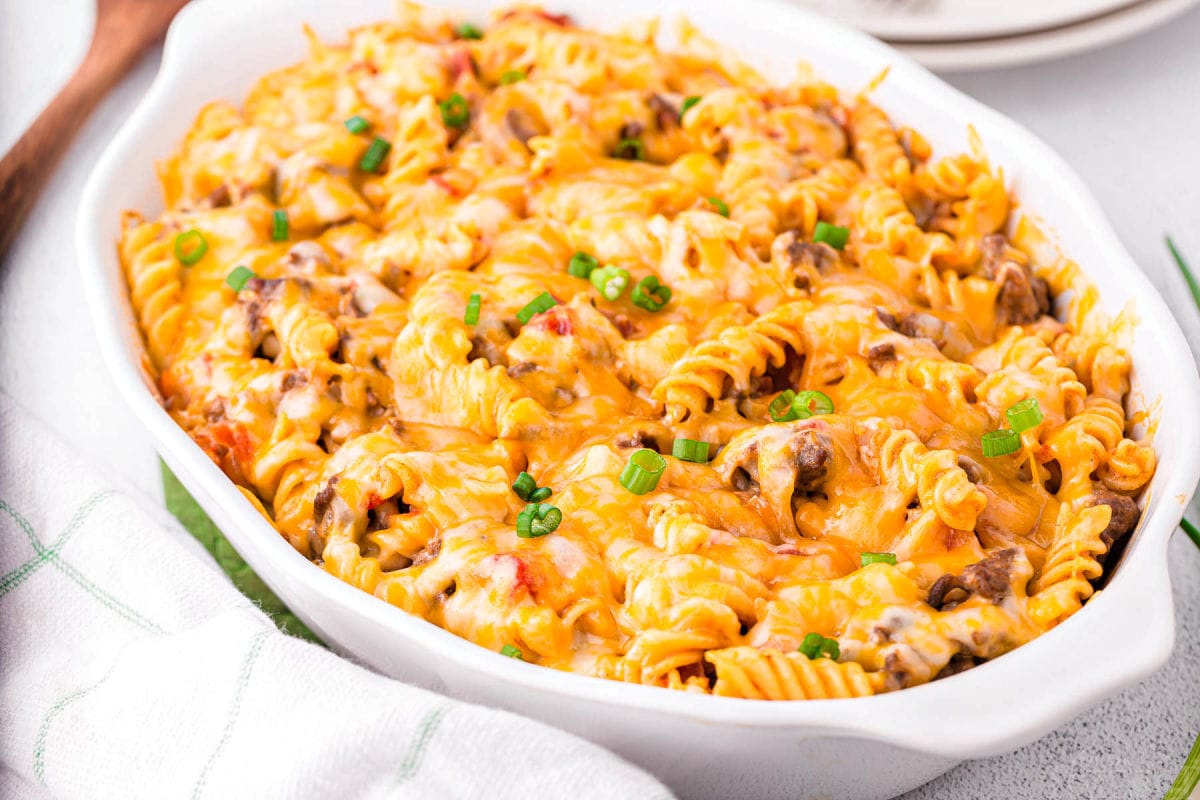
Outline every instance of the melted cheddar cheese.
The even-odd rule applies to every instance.
[[[1155,451],[1126,435],[1130,358],[1077,271],[1025,244],[1003,179],[975,145],[972,153],[935,159],[918,132],[895,128],[879,107],[806,76],[779,87],[683,23],[675,51],[658,49],[654,23],[602,35],[531,7],[498,14],[481,39],[460,38],[447,18],[403,4],[395,20],[359,28],[340,46],[312,40],[308,59],[261,78],[240,108],[222,101],[206,106],[176,153],[160,165],[166,208],[156,220],[128,213],[119,250],[165,408],[301,553],[341,579],[486,648],[518,647],[526,661],[595,676],[732,697],[794,699],[866,695],[926,682],[1004,653],[1063,621],[1093,593],[1107,551],[1138,519],[1133,499],[1154,473]],[[567,268],[575,252],[669,286],[671,299],[657,312],[632,304],[630,290],[611,301]],[[520,538],[515,524],[526,503],[509,487],[523,470],[549,489],[563,521],[549,536]],[[1011,456],[984,457],[980,436],[1005,425],[1006,408],[1033,397],[1044,414]],[[664,453],[667,466],[653,491],[637,496],[619,481],[631,454],[644,447]],[[768,407],[785,390],[822,391],[835,411],[776,423]],[[704,464],[669,457],[676,438],[708,442],[715,456]],[[176,256],[176,237],[195,229],[208,248],[192,265]],[[812,659],[797,650],[810,633],[837,641],[837,656]],[[813,240],[821,223],[849,229],[844,248]],[[522,324],[517,312],[545,292],[557,303]],[[376,136],[391,147],[377,170],[361,162]],[[255,274],[239,291],[224,282],[237,265]],[[862,553],[894,553],[897,563],[863,563]],[[471,295],[481,296],[478,322],[464,321]],[[282,241],[272,231],[279,210],[289,222]],[[371,126],[357,133],[342,123],[356,114]]]

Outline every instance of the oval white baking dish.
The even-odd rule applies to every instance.
[[[1110,311],[1132,302],[1137,316],[1134,407],[1150,409],[1157,422],[1158,471],[1145,497],[1143,519],[1108,587],[1059,628],[1003,657],[955,677],[903,691],[864,699],[771,703],[701,696],[599,680],[533,666],[491,653],[345,584],[304,560],[263,520],[214,464],[163,411],[141,366],[145,354],[128,302],[115,247],[122,208],[152,211],[161,207],[153,163],[173,151],[204,102],[220,97],[239,102],[258,75],[301,58],[306,46],[299,26],[306,21],[325,39],[338,40],[348,27],[388,16],[386,0],[198,0],[183,10],[171,28],[157,81],[98,163],[82,198],[76,233],[80,264],[104,356],[122,393],[155,438],[162,456],[253,567],[285,602],[332,646],[387,674],[548,721],[604,744],[660,776],[684,797],[886,798],[925,782],[964,759],[996,755],[1032,741],[1101,699],[1143,678],[1165,662],[1173,642],[1173,612],[1166,564],[1167,544],[1200,475],[1200,429],[1192,406],[1200,387],[1191,353],[1167,307],[1128,255],[1079,178],[1039,140],[1009,120],[959,93],[890,48],[860,33],[772,0],[660,0],[655,11],[668,21],[684,12],[701,28],[779,80],[790,76],[799,57],[811,62],[819,74],[850,93],[863,88],[886,66],[892,71],[872,97],[898,122],[922,130],[940,154],[965,150],[968,123],[977,129],[993,161],[1003,167],[1024,209],[1035,209],[1063,250],[1086,267]],[[553,8],[601,30],[647,14],[640,0],[558,0]],[[452,4],[460,13],[482,22],[492,2],[474,0]]]

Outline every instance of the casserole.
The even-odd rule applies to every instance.
[[[168,41],[163,71],[148,99],[101,163],[84,197],[80,242],[89,294],[109,335],[123,321],[127,339],[105,336],[106,356],[159,440],[164,456],[274,589],[329,641],[382,670],[423,683],[442,681],[453,694],[513,707],[578,731],[642,761],[687,793],[735,794],[753,786],[755,794],[808,792],[852,796],[885,796],[929,778],[960,757],[986,754],[1021,743],[1104,691],[1143,674],[1164,659],[1170,643],[1170,610],[1150,608],[1153,624],[1132,628],[1155,598],[1163,608],[1166,596],[1138,588],[1159,583],[1165,591],[1164,546],[1195,478],[1195,458],[1186,454],[1195,434],[1182,410],[1182,399],[1194,388],[1195,374],[1181,337],[1142,278],[1122,272],[1113,255],[1121,251],[1082,193],[1054,197],[1076,181],[1041,149],[1007,124],[964,101],[942,99],[932,79],[869,42],[767,4],[742,10],[740,26],[730,29],[713,8],[686,8],[694,22],[740,52],[766,53],[757,63],[775,76],[789,67],[795,51],[788,44],[818,38],[823,44],[805,53],[820,73],[845,88],[864,86],[887,65],[894,73],[873,96],[898,119],[927,129],[936,151],[962,150],[968,120],[975,123],[991,156],[1014,176],[1014,192],[1029,207],[1054,210],[1045,217],[1065,251],[1085,262],[1110,310],[1133,298],[1140,325],[1134,348],[1135,363],[1142,368],[1148,341],[1168,342],[1157,384],[1152,379],[1160,364],[1135,379],[1135,396],[1159,398],[1153,412],[1171,428],[1158,430],[1161,470],[1147,494],[1146,520],[1109,588],[1085,609],[1089,625],[1066,622],[1049,651],[1041,640],[954,682],[955,692],[931,686],[903,693],[927,698],[900,703],[828,701],[809,709],[786,703],[781,714],[738,701],[664,698],[647,688],[599,686],[580,678],[489,659],[415,620],[326,584],[270,532],[210,462],[205,461],[136,380],[137,336],[122,300],[121,280],[106,261],[114,207],[154,208],[152,183],[127,178],[146,173],[148,157],[163,157],[186,125],[197,98],[241,96],[251,76],[295,58],[301,41],[252,44],[241,31],[255,28],[254,20],[220,12],[224,4],[209,1],[183,14]],[[309,20],[325,38],[384,13],[366,3],[335,13],[302,6],[294,18]],[[226,72],[204,67],[217,55],[197,43],[211,36],[224,53],[252,54]],[[1016,667],[1007,663],[1029,648],[1053,667],[1030,686],[1028,658]],[[1024,700],[1031,705],[1019,722],[984,711]],[[1123,618],[1131,623],[1124,649],[1113,655],[1105,645]],[[584,25],[606,26],[587,11],[568,8]],[[712,742],[736,757],[719,770]],[[873,784],[863,779],[863,762],[872,764]],[[1175,393],[1165,394],[1167,374],[1175,378]],[[835,740],[849,736],[856,740],[852,749]],[[637,16],[631,3],[619,18]],[[1101,621],[1092,605],[1109,609]],[[713,725],[731,729],[714,738]],[[944,111],[960,103],[957,116]]]

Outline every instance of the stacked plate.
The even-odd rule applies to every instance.
[[[1106,45],[1161,24],[1199,2],[1200,0],[792,0],[800,5],[854,25],[890,43],[935,70],[973,70],[1015,65],[1063,56]]]

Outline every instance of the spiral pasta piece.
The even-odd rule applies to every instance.
[[[824,658],[812,660],[800,653],[780,653],[747,647],[737,647],[707,652],[706,658],[718,672],[713,695],[761,700],[811,700],[870,696],[874,692],[871,682],[861,666],[854,662],[840,663]]]
[[[751,377],[762,374],[770,367],[782,367],[788,357],[788,349],[795,355],[804,352],[799,327],[807,306],[803,301],[784,305],[746,325],[727,328],[715,339],[697,345],[673,367],[668,375],[654,387],[652,397],[665,404],[667,416],[679,420],[690,414],[701,414],[709,410],[712,403],[725,397],[728,391],[747,391]]]
[[[1111,508],[1100,505],[1076,511],[1065,505],[1060,508],[1056,523],[1055,539],[1039,575],[1032,584],[1031,614],[1041,625],[1052,626],[1078,610],[1094,591],[1091,582],[1100,577],[1103,571],[1099,560],[1109,549],[1101,537],[1111,518]]]
[[[181,267],[174,257],[161,223],[145,223],[136,214],[127,214],[123,219],[121,254],[130,288],[132,304],[145,337],[152,362],[160,369],[167,364],[168,357],[180,334],[186,315],[185,309],[181,304]]]
[[[879,179],[893,188],[903,189],[911,178],[911,163],[887,117],[878,107],[863,99],[851,111],[848,128],[852,139],[856,159],[863,164],[868,175]]]
[[[974,530],[978,515],[987,504],[987,498],[971,481],[959,463],[957,454],[949,450],[930,450],[910,431],[878,431],[872,444],[877,458],[876,464],[881,480],[919,501],[922,507],[932,510],[942,522],[951,528],[962,530]]]

